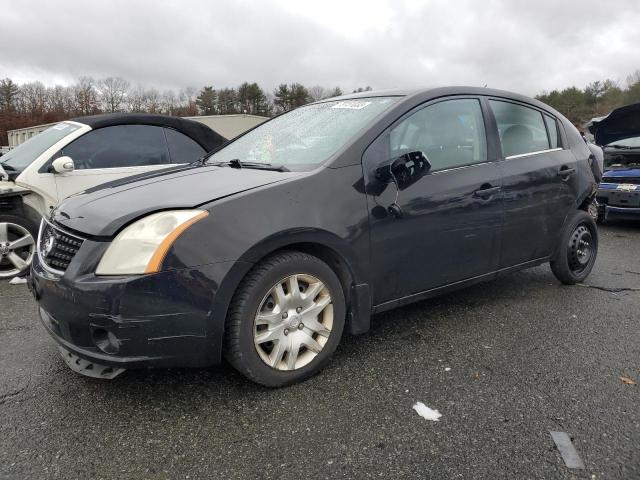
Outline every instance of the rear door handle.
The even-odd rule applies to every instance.
[[[575,168],[561,167],[559,171],[558,172],[558,176],[565,178],[569,177],[569,176],[574,174],[577,170]]]
[[[474,191],[473,195],[477,197],[486,198],[487,198],[491,196],[499,191],[501,187],[499,186],[491,187],[490,185],[486,185],[481,188],[481,189]]]

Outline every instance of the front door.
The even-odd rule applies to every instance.
[[[363,158],[370,214],[370,229],[372,252],[373,294],[375,304],[473,278],[494,271],[497,265],[497,251],[503,217],[500,169],[487,153],[486,128],[481,104],[478,98],[453,98],[422,106],[410,112],[393,125],[368,148]],[[380,165],[383,173],[390,160],[408,154],[405,158],[426,158],[431,167],[427,170],[410,166],[407,180],[380,183]]]

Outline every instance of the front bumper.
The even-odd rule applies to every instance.
[[[611,183],[603,181],[598,188],[597,196],[597,200],[600,205],[600,215],[606,220],[610,219],[631,220],[636,220],[640,218],[640,185]]]
[[[640,208],[624,207],[618,207],[604,206],[604,220],[640,220]]]
[[[39,305],[39,316],[48,332],[60,346],[82,359],[101,365],[117,368],[178,367],[207,366],[220,362],[224,316],[216,313],[226,310],[216,306],[216,294],[222,281],[235,262],[222,262],[199,267],[165,271],[157,274],[120,277],[98,277],[90,273],[68,279],[71,267],[65,275],[57,276],[46,270],[36,256],[32,264],[29,286]]]

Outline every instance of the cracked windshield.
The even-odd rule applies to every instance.
[[[396,97],[372,97],[368,98],[326,102],[305,106],[280,116],[248,133],[231,144],[209,157],[207,163],[226,162],[236,159],[242,161],[285,166],[288,170],[299,171],[310,170],[326,160],[335,153],[364,126],[371,120],[394,103]]]

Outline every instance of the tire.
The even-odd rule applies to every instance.
[[[584,281],[590,273],[596,260],[598,248],[598,234],[596,224],[592,216],[582,210],[578,210],[568,220],[562,233],[560,243],[554,256],[550,263],[551,268],[556,278],[564,284],[572,285]]]
[[[35,254],[35,244],[38,234],[38,227],[29,219],[19,216],[11,214],[0,214],[0,279],[8,279],[27,272],[34,254]],[[24,239],[24,247],[14,243],[20,239]],[[31,243],[28,243],[27,235],[31,238]]]
[[[312,255],[295,251],[286,251],[272,255],[254,267],[243,280],[234,296],[227,316],[224,355],[232,366],[252,381],[268,387],[279,387],[303,381],[321,370],[328,362],[339,344],[345,324],[346,306],[342,286],[337,276],[327,264]],[[298,290],[289,286],[298,285]]]

